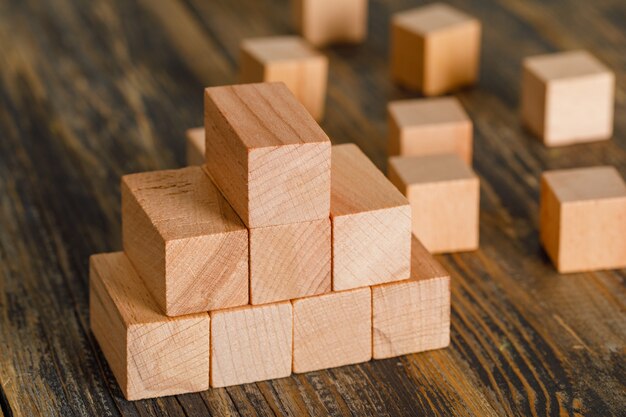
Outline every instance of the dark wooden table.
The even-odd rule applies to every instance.
[[[183,131],[202,123],[202,87],[236,82],[239,41],[245,37],[292,33],[288,8],[283,0],[91,0],[0,0],[0,406],[5,416],[57,415],[61,416],[346,415],[610,416],[626,415],[626,270],[558,276],[538,243],[538,177],[544,169],[609,164],[626,176],[626,5],[622,0],[540,1],[494,0],[451,1],[481,19],[484,29],[481,80],[478,86],[457,93],[475,122],[475,167],[481,178],[481,248],[478,252],[438,257],[452,275],[452,343],[448,349],[301,375],[269,382],[133,403],[125,402],[88,326],[88,256],[94,252],[120,250],[120,176],[125,173],[175,167],[184,165]],[[518,118],[520,62],[525,55],[577,48],[587,48],[613,69],[617,76],[615,136],[610,142],[553,149],[545,148],[522,129]],[[356,142],[380,168],[385,168],[386,101],[414,96],[393,86],[388,77],[388,28],[390,13],[419,3],[406,0],[370,1],[369,39],[364,45],[327,48],[331,64],[326,118],[322,125],[334,142]]]

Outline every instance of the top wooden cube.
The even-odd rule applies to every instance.
[[[532,132],[541,138],[546,146],[556,146],[607,139],[611,137],[613,129],[613,117],[615,76],[609,69],[586,51],[574,51],[529,57],[524,60],[523,68],[521,105],[523,121]]]
[[[317,220],[330,217],[330,170],[331,144],[328,137],[283,83],[264,83],[206,88],[205,93],[205,126],[207,137],[212,137],[206,144],[206,169],[215,183],[248,227],[253,228]]]
[[[417,90],[428,96],[439,95],[460,87],[474,83],[477,79],[479,63],[481,26],[478,20],[456,9],[442,3],[435,3],[426,6],[395,14],[392,19],[391,46],[391,63],[392,77],[399,83],[408,88]]]
[[[295,23],[297,28],[303,37],[314,46],[323,46],[334,43],[357,43],[363,41],[367,32],[367,17],[368,5],[366,0],[292,0],[292,6]]]

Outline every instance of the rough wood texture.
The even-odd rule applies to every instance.
[[[158,306],[127,258],[122,252],[93,255],[90,259],[90,326],[126,398],[133,400],[207,390],[209,385],[209,317],[207,313],[203,313],[174,318],[169,318],[161,313]]]
[[[0,408],[6,416],[237,416],[485,416],[620,416],[626,407],[624,396],[625,269],[559,276],[539,244],[539,179],[543,170],[612,164],[626,176],[626,78],[617,75],[614,139],[589,145],[548,149],[520,126],[519,92],[522,59],[526,56],[585,47],[618,74],[626,67],[626,13],[623,1],[449,0],[484,23],[481,83],[456,94],[475,124],[474,168],[481,180],[481,248],[476,252],[436,257],[451,274],[451,345],[446,349],[305,374],[279,380],[155,400],[126,402],[90,331],[88,321],[88,255],[121,249],[119,179],[125,173],[179,167],[185,163],[184,130],[202,125],[202,88],[236,82],[238,47],[242,38],[292,33],[291,16],[284,0],[55,1],[26,0],[1,3],[0,10],[0,263]],[[418,98],[390,84],[388,35],[390,14],[415,6],[413,0],[371,1],[370,34],[363,45],[326,49],[331,68],[324,128],[336,142],[355,142],[386,173],[387,127],[385,105],[388,100]]]
[[[174,170],[156,171],[127,175],[122,178],[122,230],[124,250],[164,312],[170,316],[193,313],[248,304],[248,231],[228,203],[199,166]]]
[[[204,127],[195,127],[187,130],[185,134],[186,144],[186,165],[195,165],[200,166],[205,163],[205,132]]]
[[[530,130],[540,137],[546,146],[556,146],[610,139],[613,129],[615,74],[587,51],[572,51],[528,57],[524,59],[521,92],[522,119]]]
[[[296,28],[309,43],[319,47],[335,43],[355,43],[362,42],[367,34],[368,0],[291,0],[292,13]]]
[[[297,373],[306,372],[364,362],[372,358],[372,303],[370,287],[353,290],[333,293],[296,300],[292,300],[293,308],[293,371]]]
[[[330,199],[330,140],[319,126],[283,83],[261,83],[209,88],[205,90],[204,110],[206,135],[212,139],[206,141],[206,154],[212,157],[206,159],[207,172],[248,227],[253,228],[317,220],[328,218]]]
[[[244,40],[241,45],[240,62],[240,82],[245,83],[272,82],[283,82],[316,120],[320,121],[323,117],[326,94],[328,71],[328,58],[315,50],[305,41],[301,38],[296,36],[276,36],[272,37],[257,38]]]
[[[626,184],[614,167],[592,167],[586,168],[548,171],[543,173],[541,183],[540,222],[540,235],[543,245],[559,272],[575,272],[600,269],[626,268]]]
[[[333,290],[344,290],[399,280],[408,278],[410,273],[410,254],[411,216],[409,203],[356,145],[352,144],[332,146],[331,219],[332,223],[333,283]]]

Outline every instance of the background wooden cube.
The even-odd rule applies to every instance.
[[[609,69],[586,51],[574,51],[536,56],[524,59],[521,99],[523,121],[531,131],[541,138],[546,146],[556,146],[607,139],[611,137],[613,129],[613,119],[615,76]]]
[[[204,313],[171,318],[164,316],[127,258],[122,252],[94,255],[90,259],[90,326],[127,400],[134,400],[206,390],[209,386],[209,315]]]
[[[292,358],[292,307],[290,302],[279,303],[260,306],[251,306],[210,312],[211,320],[211,387],[224,387],[289,376],[291,372]]]
[[[204,127],[190,128],[186,132],[186,159],[187,165],[191,165],[202,166],[205,162],[205,132]]]
[[[206,164],[207,172],[249,228],[262,227],[324,219],[329,217],[330,195],[330,140],[306,110],[282,83],[263,83],[209,88],[205,89],[205,129],[212,140],[206,142]]]
[[[248,304],[248,231],[228,203],[199,167],[190,167],[177,170],[167,170],[127,175],[122,178],[122,222],[124,250],[164,312],[172,316]]]
[[[356,43],[361,42],[365,39],[367,32],[367,21],[368,7],[367,0],[292,0],[292,8],[296,27],[303,37],[314,46],[323,46],[334,43]]]
[[[543,245],[559,272],[573,272],[591,270],[621,268],[626,267],[626,184],[615,168],[607,166],[597,167],[549,171],[543,173],[541,182],[540,223],[540,237]]]
[[[357,146],[352,144],[332,146],[332,170],[331,207],[333,258],[333,290],[343,290],[409,278],[410,271],[411,216],[408,201],[395,188]]]
[[[435,253],[463,251],[477,249],[479,242],[479,179],[467,165],[455,154],[444,154],[418,157],[393,157],[389,159],[389,178],[408,199],[411,205],[413,232],[429,251]]]
[[[318,52],[302,39],[296,36],[279,36],[244,40],[241,45],[240,76],[240,82],[245,83],[272,82],[283,82],[318,122],[323,117],[328,73],[328,59],[322,54]]]
[[[370,287],[342,292],[336,292],[292,301],[294,321],[293,328],[293,372],[300,373],[369,361],[372,356],[372,331],[371,324],[372,304]]]
[[[412,246],[411,280],[396,283],[385,284],[372,287],[373,358],[379,359],[446,347],[450,341],[450,276],[414,236]]]
[[[478,76],[481,28],[480,21],[450,6],[440,3],[434,3],[428,5],[393,15],[391,37],[391,64],[392,76],[395,81],[408,88],[417,90],[428,96],[439,95],[460,87],[474,83]]]
[[[453,97],[424,99],[395,101],[388,104],[389,128],[388,151],[390,155],[415,156],[448,153],[456,153],[470,166],[472,162],[472,144],[473,140],[472,123],[459,101]]]

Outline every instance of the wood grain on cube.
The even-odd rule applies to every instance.
[[[523,120],[527,127],[548,146],[555,146],[609,139],[613,131],[615,76],[606,66],[586,51],[571,51],[537,56],[526,58],[523,65],[521,103]]]
[[[450,6],[440,3],[434,3],[425,6],[394,14],[392,18],[391,43],[391,64],[392,76],[395,81],[408,88],[420,91],[427,96],[442,94],[460,87],[472,84],[476,81],[478,74],[480,47],[481,26],[478,20]]]
[[[293,300],[293,371],[297,373],[306,372],[369,361],[372,357],[371,298],[371,291],[368,287],[358,289]]]
[[[189,167],[176,170],[167,170],[127,175],[122,178],[122,222],[124,250],[163,310],[168,315],[178,315],[248,304],[248,232],[237,215],[200,167]]]
[[[367,34],[368,0],[291,0],[294,20],[297,29],[304,38],[313,45],[318,47],[338,43],[358,43],[363,41]]]
[[[91,328],[110,367],[117,380],[126,399],[133,400],[207,390],[209,385],[209,317],[207,313],[202,313],[173,318],[163,315],[147,289],[127,258],[122,252],[93,255],[90,259],[90,318]]]
[[[190,166],[202,166],[205,162],[205,132],[204,127],[197,127],[186,130],[186,163]]]
[[[394,101],[388,104],[389,129],[388,148],[389,155],[415,156],[448,153],[456,153],[468,164],[472,164],[472,144],[473,140],[472,123],[459,101],[453,97]]]
[[[289,376],[291,372],[292,356],[292,307],[290,301],[260,306],[250,306],[210,312],[211,320],[211,387],[224,387]]]
[[[599,167],[549,171],[543,173],[541,181],[540,224],[540,237],[543,245],[559,272],[575,272],[592,270],[621,268],[626,267],[626,184],[614,167],[603,166]]]
[[[314,49],[305,41],[301,38],[296,36],[277,36],[243,40],[240,47],[240,82],[245,83],[272,82],[283,82],[318,122],[323,117],[328,73],[328,60],[325,56]]]
[[[333,256],[333,290],[343,290],[409,278],[410,268],[411,213],[407,199],[397,190],[355,144],[333,145],[332,156],[331,217],[333,230],[332,234]]]
[[[282,83],[263,83],[209,88],[205,89],[205,127],[212,140],[206,142],[207,170],[213,180],[249,228],[262,227],[325,219],[329,216],[330,194],[330,140],[308,112]]]
[[[413,236],[412,245],[411,278],[405,281],[380,285],[372,287],[373,358],[380,359],[447,347],[450,341],[450,276],[417,239]]]
[[[455,154],[443,154],[412,157],[393,157],[389,159],[389,178],[408,199],[411,205],[413,232],[430,252],[439,253],[473,250],[478,249],[479,239],[479,180],[468,165]]]

